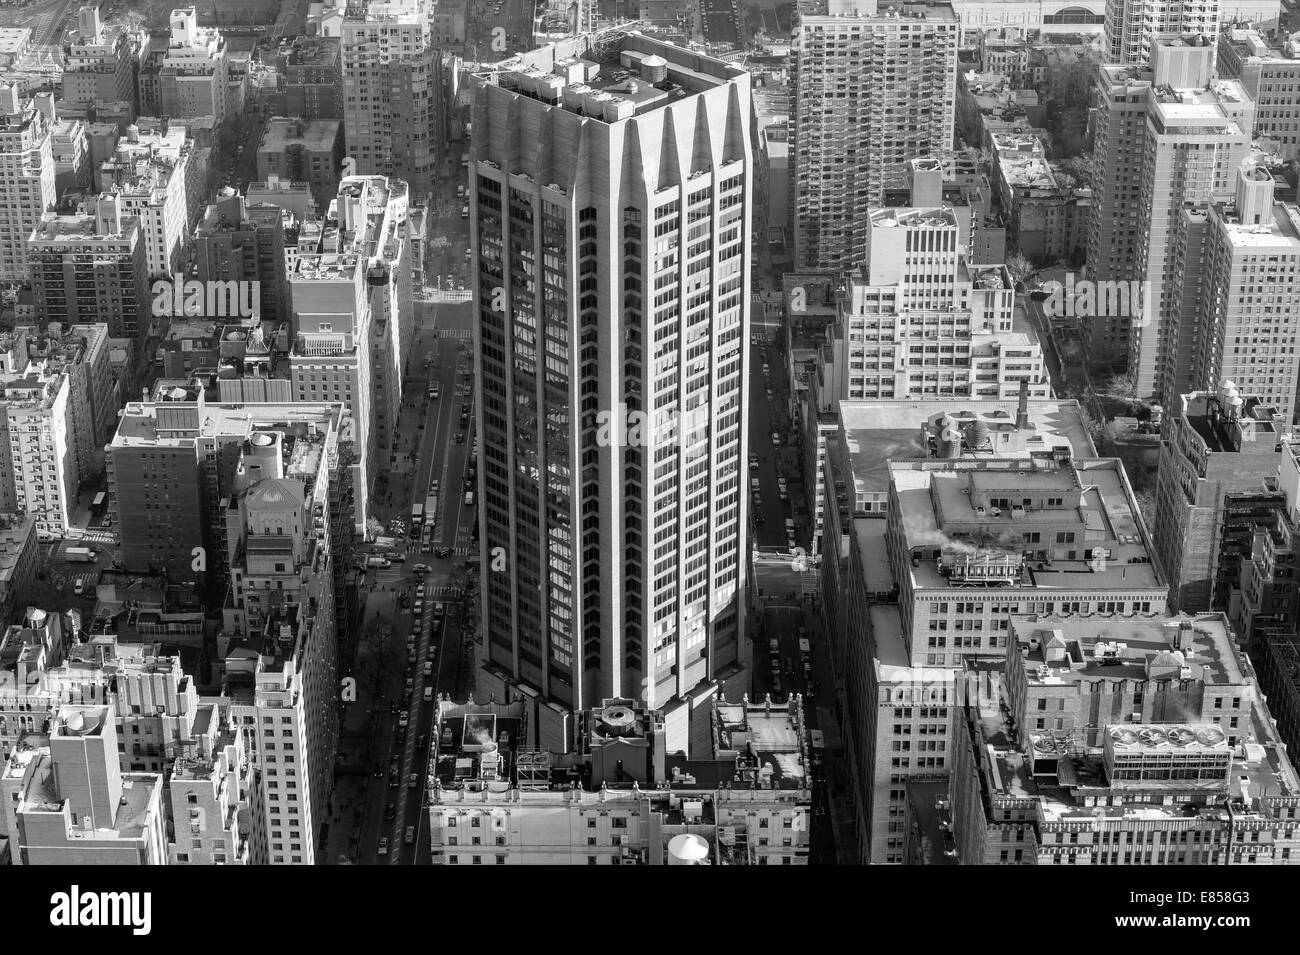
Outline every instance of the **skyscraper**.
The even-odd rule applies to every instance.
[[[751,176],[749,76],[732,65],[617,29],[573,38],[500,64],[475,77],[470,193],[479,424],[483,450],[479,481],[484,636],[479,690],[525,686],[561,711],[579,710],[603,698],[627,695],[659,706],[711,679],[737,689],[748,684],[743,621],[747,504],[744,488],[747,406],[743,398],[747,369]]]
[[[792,154],[795,178],[790,191],[795,239],[795,268],[838,270],[854,267],[865,251],[868,207],[882,205],[886,187],[905,187],[908,162],[915,157],[950,149],[954,140],[958,22],[950,3],[903,3],[878,13],[875,0],[864,0],[850,14],[800,17],[794,40],[795,82]]]

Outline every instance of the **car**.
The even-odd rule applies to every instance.
[[[423,691],[423,700],[426,702],[431,702],[433,694],[433,688],[430,686],[426,686]]]
[[[433,382],[429,389],[429,397],[436,400],[440,397],[440,382]]]
[[[405,844],[410,845],[414,843],[415,837],[415,828],[413,825],[405,827],[404,840]]]
[[[467,416],[470,410],[470,406],[469,402],[463,402],[461,405],[461,416]]]
[[[395,699],[390,705],[390,712],[392,715],[396,715],[400,712],[400,708],[398,703]]]
[[[759,477],[751,477],[751,487],[756,493],[760,486]]]
[[[431,641],[427,651],[427,657],[429,661],[436,661],[437,651],[436,642],[432,640]]]
[[[778,638],[773,637],[768,639],[769,648],[773,653],[779,652],[780,647]]]
[[[75,584],[74,589],[74,594],[79,596],[83,594],[85,590],[85,581],[82,579],[78,579]]]
[[[430,480],[429,489],[429,494],[432,495],[439,493],[440,487],[440,479],[434,478]]]
[[[474,502],[474,492],[471,490],[465,492],[463,501],[465,506],[473,506]]]
[[[755,522],[760,524],[765,522],[765,516],[761,510],[755,510],[754,515]]]
[[[406,559],[405,554],[393,552],[386,558],[392,563],[404,563]]]
[[[453,555],[454,553],[454,548],[447,546],[440,546],[434,552],[435,556],[441,559],[444,559]]]
[[[400,779],[397,772],[391,772],[389,775],[388,784],[389,788],[398,788],[400,785]]]
[[[412,569],[415,574],[421,576],[426,575],[430,570],[430,566],[420,563],[415,565]]]
[[[366,559],[366,566],[373,568],[387,568],[391,566],[391,562],[387,558],[375,556],[373,556]]]
[[[752,452],[749,456],[749,468],[752,470],[758,470],[760,467],[760,462],[758,456]]]
[[[433,606],[433,617],[436,619],[443,617],[445,614],[445,605],[441,602],[435,602]]]
[[[417,773],[410,773],[408,777],[408,789],[417,789],[419,784],[419,778]]]
[[[422,582],[421,584],[417,585],[415,595],[417,599],[423,599],[426,591],[425,586]]]
[[[459,444],[463,444],[465,440],[465,431],[458,431],[455,438],[455,443]]]
[[[408,725],[409,721],[409,711],[404,709],[399,713],[399,725],[404,726]]]
[[[765,395],[766,399],[770,402],[774,400],[774,394],[772,388],[765,389]]]
[[[416,740],[416,750],[423,750],[425,747],[427,742],[427,738],[425,734],[420,734]]]
[[[389,841],[387,836],[384,836],[379,839],[377,850],[377,854],[380,856],[387,856],[389,849]]]
[[[417,656],[416,652],[413,647],[408,654],[408,664],[414,664],[417,660]]]
[[[468,205],[463,205],[461,212],[461,219],[468,219],[470,216],[470,210]]]
[[[390,802],[386,806],[384,812],[384,819],[387,821],[392,821],[395,817],[395,804]]]
[[[768,376],[770,369],[768,363],[762,363],[762,372],[764,376]]]
[[[421,601],[416,601],[412,609],[412,614],[414,618],[420,618],[423,613],[423,605]]]
[[[771,440],[774,445],[781,445],[781,438],[779,433],[775,431],[771,431],[770,436]]]
[[[384,772],[383,768],[381,764],[376,764],[372,774],[374,778],[383,778]]]

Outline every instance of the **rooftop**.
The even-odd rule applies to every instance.
[[[200,422],[197,411],[186,427],[159,428],[159,410],[166,415],[173,402],[130,402],[124,410],[113,443],[113,447],[148,446],[185,446],[200,437],[231,436],[247,436],[258,430],[275,430],[286,425],[315,426],[331,423],[338,429],[343,406],[336,403],[245,404],[239,403],[203,403]]]
[[[518,718],[499,716],[490,712],[470,712],[443,718],[439,723],[435,750],[431,762],[431,768],[443,788],[485,788],[491,791],[505,791],[511,787],[515,779],[515,762],[522,730],[522,721]]]
[[[1247,680],[1230,626],[1222,613],[1212,613],[1189,617],[1011,616],[1011,639],[1022,648],[1023,667],[1030,686],[1075,684],[1094,679],[1130,679],[1143,682],[1156,678],[1151,671],[1174,671],[1176,678],[1221,685],[1243,685]],[[1181,633],[1183,650],[1172,651]]]
[[[1273,204],[1272,213],[1267,222],[1245,224],[1240,221],[1234,210],[1221,212],[1220,227],[1234,247],[1249,249],[1255,247],[1259,248],[1280,249],[1295,254],[1300,252],[1300,209],[1295,204],[1278,202]]]
[[[561,109],[606,122],[618,122],[745,76],[745,70],[732,64],[645,37],[636,32],[618,28],[565,39],[488,67],[478,76],[486,82]]]
[[[931,462],[891,462],[891,487],[906,550],[911,553],[913,589],[944,589],[965,585],[992,585],[1051,590],[1157,589],[1165,586],[1149,552],[1148,541],[1118,459],[1049,460],[1038,458],[1028,461],[951,459]],[[1072,544],[1055,543],[1063,532],[1071,535]]]
[[[127,239],[139,230],[138,216],[121,216],[122,232],[100,235],[97,230],[97,217],[92,214],[50,214],[46,213],[35,227],[29,241],[36,243],[61,244],[79,244],[97,240],[104,243],[119,242]]]
[[[322,119],[308,120],[277,116],[271,118],[265,127],[258,149],[279,153],[294,145],[301,145],[310,150],[325,151],[332,150],[338,141],[342,124],[340,120]]]
[[[1198,438],[1207,453],[1273,454],[1287,430],[1278,411],[1254,396],[1241,397],[1230,381],[1221,392],[1196,392],[1182,396],[1182,418]]]
[[[1016,428],[1018,405],[1017,401],[972,401],[960,411],[952,400],[848,400],[840,402],[839,442],[832,442],[830,453],[837,456],[835,476],[852,475],[856,494],[886,493],[889,488],[889,461],[931,458],[931,435],[922,432],[936,415],[949,414],[963,431],[977,420],[983,423],[998,457],[1027,459],[1032,455],[1067,450],[1078,456],[1091,456],[1096,452],[1084,426],[1077,400],[1029,400],[1027,429]],[[963,444],[964,456],[987,458],[994,456],[988,451],[975,451]]]

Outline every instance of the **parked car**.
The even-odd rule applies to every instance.
[[[408,777],[408,789],[418,789],[418,773],[410,773]]]
[[[405,830],[404,839],[405,844],[410,845],[414,843],[415,837],[415,826],[407,826]]]
[[[366,559],[367,566],[373,568],[387,568],[391,566],[391,562],[387,558],[376,556],[372,556]]]
[[[395,817],[395,804],[390,802],[386,806],[384,812],[384,819],[387,821],[392,821]]]
[[[389,841],[387,835],[379,838],[377,849],[377,854],[380,856],[387,856],[389,849]]]

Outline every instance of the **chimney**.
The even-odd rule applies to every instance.
[[[121,209],[116,195],[104,194],[98,200],[96,206],[96,230],[98,235],[115,235],[122,232]]]
[[[1194,633],[1193,622],[1190,620],[1184,620],[1179,622],[1179,626],[1175,639],[1175,644],[1174,649],[1187,654],[1191,652]]]
[[[1020,386],[1016,424],[1017,430],[1026,430],[1029,426],[1028,408],[1029,394],[1029,383],[1027,379],[1021,379]]]
[[[1267,169],[1247,163],[1239,170],[1236,186],[1236,209],[1241,225],[1270,225],[1272,221],[1272,209],[1274,198],[1274,181]]]

